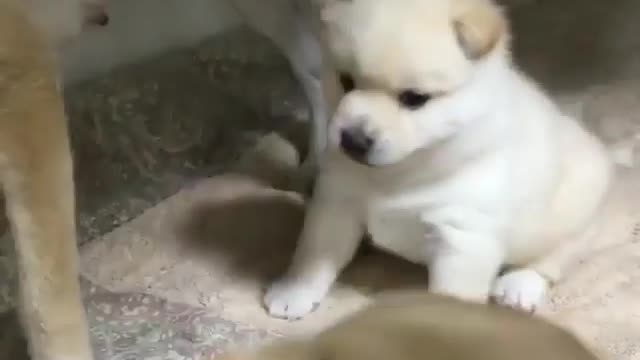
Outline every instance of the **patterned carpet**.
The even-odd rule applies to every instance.
[[[128,360],[149,359],[193,360],[212,359],[216,353],[232,345],[243,344],[249,345],[277,335],[260,329],[230,321],[211,314],[205,309],[178,303],[172,303],[160,298],[149,295],[132,293],[112,293],[85,282],[85,288],[89,291],[86,302],[96,356],[96,360]]]

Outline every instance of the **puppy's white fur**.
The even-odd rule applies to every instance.
[[[493,293],[501,303],[531,311],[540,304],[549,285],[562,277],[571,259],[564,254],[564,248],[579,241],[607,193],[613,169],[604,146],[573,119],[563,115],[542,90],[513,66],[510,55],[508,23],[498,6],[489,0],[405,0],[400,7],[395,0],[327,0],[323,15],[326,42],[336,68],[352,76],[357,87],[340,100],[330,125],[328,154],[317,181],[298,247],[286,276],[272,285],[265,296],[265,305],[273,316],[293,318],[305,315],[325,296],[338,275],[351,259],[366,228],[372,236],[374,243],[413,261],[428,265],[430,291],[483,302]],[[346,156],[340,144],[343,132],[357,126],[373,140],[370,150],[357,162]],[[412,110],[400,104],[399,95],[407,90],[432,96],[425,104]],[[504,264],[516,267],[495,280]]]

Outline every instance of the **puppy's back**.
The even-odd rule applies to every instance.
[[[382,299],[309,340],[289,340],[266,346],[254,353],[245,355],[236,355],[227,359],[242,360],[428,360],[598,360],[595,356],[571,334],[543,320],[509,309],[463,302],[429,294],[405,293]]]
[[[570,333],[541,319],[507,308],[468,303],[440,296],[413,293],[395,296],[382,300],[320,335],[317,341],[322,348],[328,348],[335,352],[335,360],[367,359],[384,360],[390,359],[405,360],[431,359],[444,360],[473,360],[477,359],[498,360],[593,360],[598,359]]]

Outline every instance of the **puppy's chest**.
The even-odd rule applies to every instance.
[[[423,206],[395,206],[391,204],[379,203],[371,205],[367,214],[366,221],[367,230],[374,245],[384,250],[395,254],[409,261],[419,264],[425,264],[428,257],[429,249],[429,235],[434,233],[434,229],[431,225],[423,223],[420,219],[420,214],[423,209]]]

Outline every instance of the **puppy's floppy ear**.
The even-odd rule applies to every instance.
[[[508,22],[500,7],[490,0],[463,0],[458,2],[454,8],[453,25],[459,43],[468,58],[472,60],[477,60],[483,57],[493,50],[500,41],[506,41],[508,36]]]

